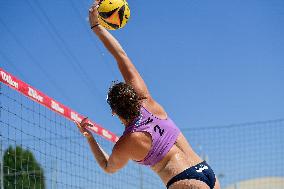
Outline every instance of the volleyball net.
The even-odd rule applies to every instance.
[[[284,130],[284,119],[278,119],[259,122],[236,124],[204,128],[193,128],[183,131],[195,149],[201,157],[209,162],[221,182],[222,188],[229,189],[256,189],[260,188],[267,189],[279,189],[284,188],[284,140],[283,136]]]
[[[0,70],[0,158],[1,167],[0,188],[10,189],[21,188],[51,189],[78,188],[87,189],[99,188],[108,189],[113,188],[117,189],[124,188],[150,189],[164,188],[162,182],[150,169],[139,166],[131,162],[122,170],[112,175],[107,175],[100,169],[93,156],[86,141],[72,121],[80,121],[84,116],[67,107],[1,69]],[[244,180],[259,178],[283,178],[284,162],[284,142],[283,138],[284,128],[284,119],[235,125],[202,128],[192,128],[183,132],[199,155],[210,163],[220,180],[222,185],[226,187]],[[101,146],[110,154],[114,143],[118,140],[117,136],[89,119],[89,121],[93,126],[89,129],[93,131],[96,139]]]

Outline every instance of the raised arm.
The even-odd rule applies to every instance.
[[[116,60],[121,73],[126,83],[131,84],[138,94],[149,99],[151,98],[150,94],[145,83],[135,67],[117,40],[103,27],[98,24],[98,13],[96,4],[95,4],[90,8],[89,13],[89,17],[90,25],[92,29],[103,43],[105,47],[106,47]]]

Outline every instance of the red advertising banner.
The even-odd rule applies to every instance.
[[[26,96],[32,100],[42,105],[59,114],[72,121],[76,121],[81,122],[81,120],[87,116],[83,116],[68,107],[53,99],[31,86],[15,77],[9,73],[0,68],[0,81],[15,90]],[[88,123],[92,124],[87,128],[91,131],[105,138],[110,141],[115,142],[119,139],[116,135],[100,126],[100,125],[88,119]]]

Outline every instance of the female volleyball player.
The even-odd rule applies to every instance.
[[[174,189],[219,189],[220,187],[213,171],[208,164],[199,157],[192,149],[186,139],[174,123],[168,116],[163,107],[156,102],[151,96],[143,80],[127,55],[118,42],[106,29],[99,25],[97,7],[95,3],[89,10],[89,20],[92,29],[116,60],[119,69],[124,78],[124,82],[116,83],[109,89],[107,101],[111,108],[113,114],[117,116],[125,126],[125,131],[113,148],[112,154],[109,157],[98,144],[89,131],[85,128],[88,124],[84,118],[81,123],[76,123],[82,134],[86,137],[94,155],[101,168],[108,173],[114,173],[126,165],[129,160],[133,160],[140,164],[148,166],[159,175],[167,188]]]

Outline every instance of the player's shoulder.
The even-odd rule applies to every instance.
[[[140,140],[143,134],[142,132],[131,132],[127,134],[122,136],[118,141],[117,144],[125,146],[129,146],[134,145]]]
[[[149,112],[154,116],[160,119],[165,119],[167,118],[167,114],[162,105],[161,105],[153,99],[152,98],[148,100],[143,103],[142,106]]]
[[[142,150],[143,148],[143,142],[141,142],[145,140],[145,133],[141,132],[134,132],[130,133],[121,137],[117,142],[115,146],[115,151],[118,151],[126,155],[131,159],[138,159],[143,156],[140,155],[141,148]]]

